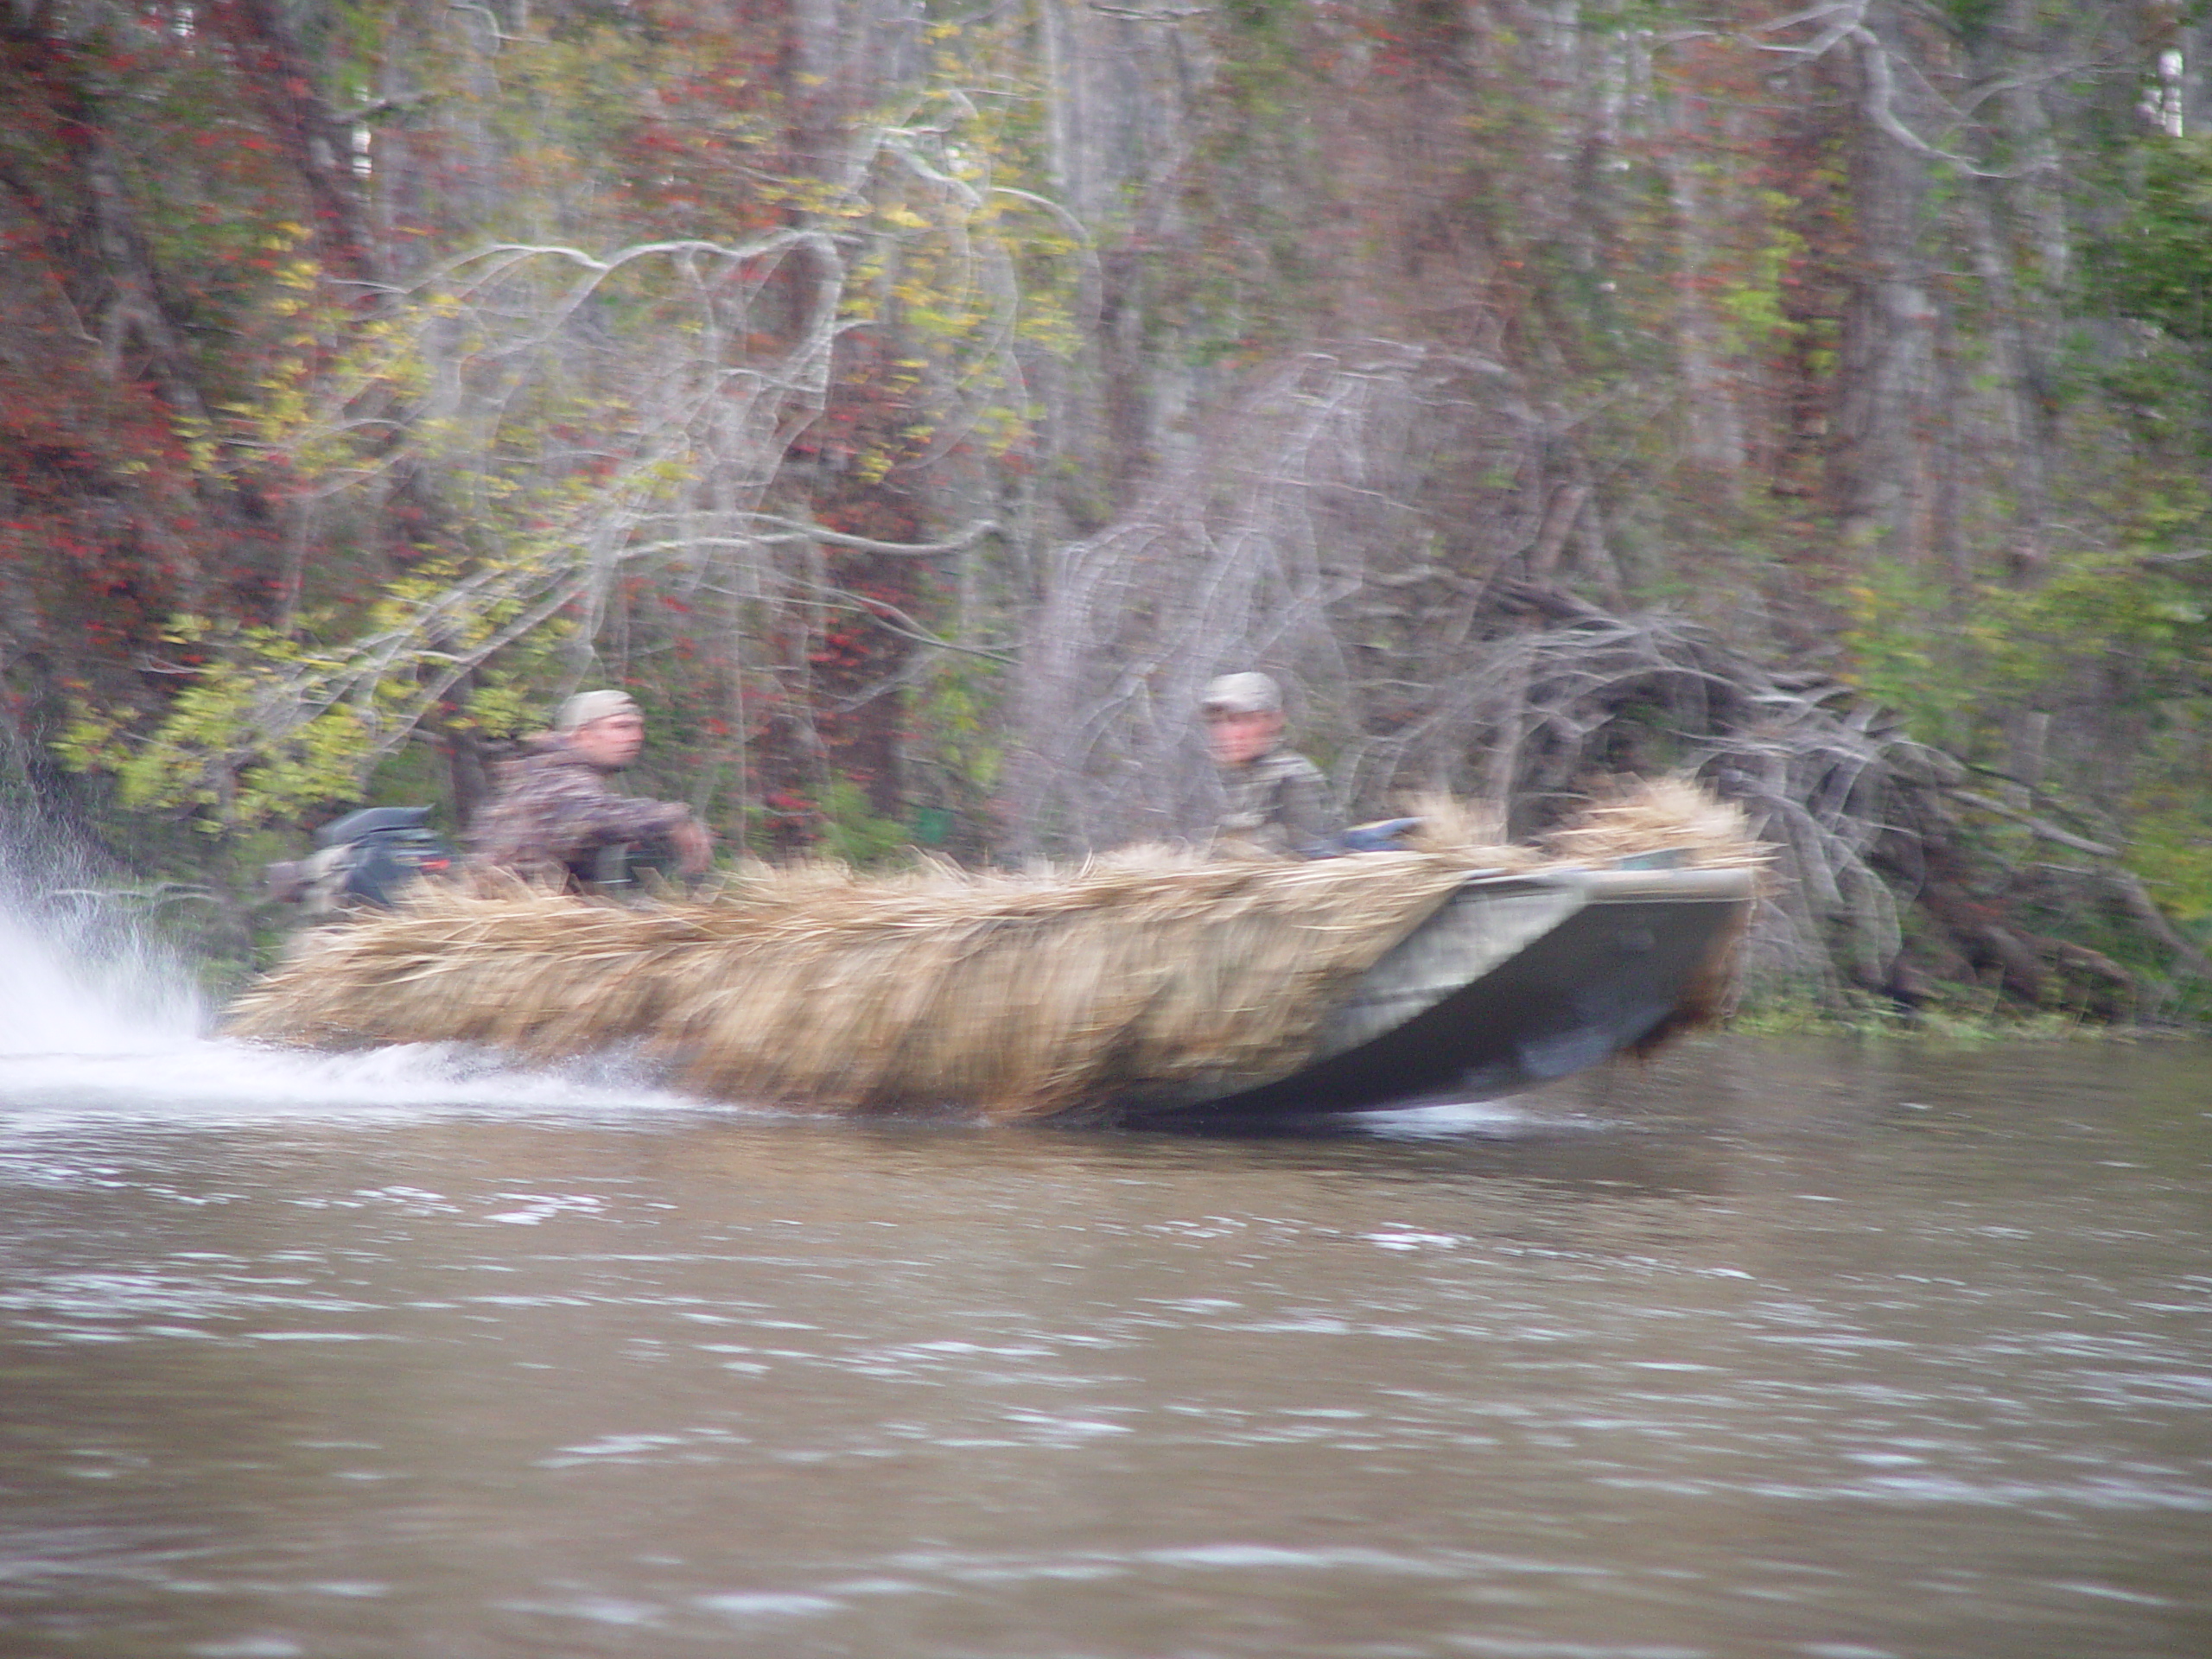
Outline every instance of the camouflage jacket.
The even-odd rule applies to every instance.
[[[1337,829],[1328,802],[1326,780],[1319,770],[1300,754],[1277,748],[1245,766],[1223,769],[1220,775],[1228,805],[1218,823],[1218,836],[1274,853],[1311,857],[1322,850]]]
[[[683,804],[618,796],[607,785],[607,776],[557,735],[537,739],[522,756],[497,768],[498,793],[475,823],[472,851],[478,866],[500,868],[531,880],[570,884],[594,879],[598,853],[604,848],[665,836],[691,816]]]

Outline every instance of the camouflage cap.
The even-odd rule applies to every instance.
[[[1210,683],[1200,706],[1206,714],[1281,713],[1283,705],[1280,687],[1271,677],[1255,671],[1222,675]]]
[[[642,715],[639,703],[628,693],[617,690],[600,690],[573,695],[560,706],[554,728],[562,733],[573,732],[591,722],[618,715]]]

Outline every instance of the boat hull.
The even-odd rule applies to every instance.
[[[1727,960],[1754,896],[1756,878],[1746,869],[1573,872],[1474,878],[1356,983],[1326,1027],[1315,1058],[1291,1075],[1258,1086],[1125,1098],[1117,1115],[1125,1122],[1234,1127],[1325,1113],[1402,1107],[1422,1100],[1488,1098],[1569,1074],[1653,1040],[1700,1013],[1726,982]]]

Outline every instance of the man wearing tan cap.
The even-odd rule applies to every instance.
[[[474,839],[475,861],[537,882],[576,888],[607,878],[601,855],[628,844],[664,840],[675,849],[682,871],[694,874],[708,867],[712,838],[683,804],[618,796],[607,779],[634,760],[642,748],[645,728],[636,700],[620,690],[605,690],[577,694],[563,703],[552,732],[527,741],[521,756],[499,767],[499,793],[478,822]]]
[[[1228,803],[1217,830],[1224,842],[1276,854],[1313,858],[1332,851],[1336,829],[1323,773],[1306,758],[1280,746],[1285,722],[1281,690],[1268,674],[1247,671],[1220,676],[1209,684],[1202,705],[1210,744]]]

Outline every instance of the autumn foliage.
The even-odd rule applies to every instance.
[[[1762,810],[1801,880],[1774,957],[1827,998],[1936,979],[2027,1001],[2177,1008],[2212,928],[2212,331],[2206,32],[2184,14],[1999,5],[1538,9],[1504,0],[1236,0],[1220,7],[807,8],[777,0],[136,3],[25,0],[0,35],[0,664],[12,788],[104,838],[118,859],[241,894],[257,858],[362,800],[429,800],[460,830],[504,746],[577,684],[627,684],[652,715],[641,787],[687,798],[736,847],[880,859],[918,842],[970,859],[1069,850],[1204,826],[1213,789],[1189,707],[1216,669],[1263,664],[1292,683],[1303,736],[1356,816],[1439,785],[1510,804],[1524,830],[1567,814],[1594,771],[1693,766]]]

